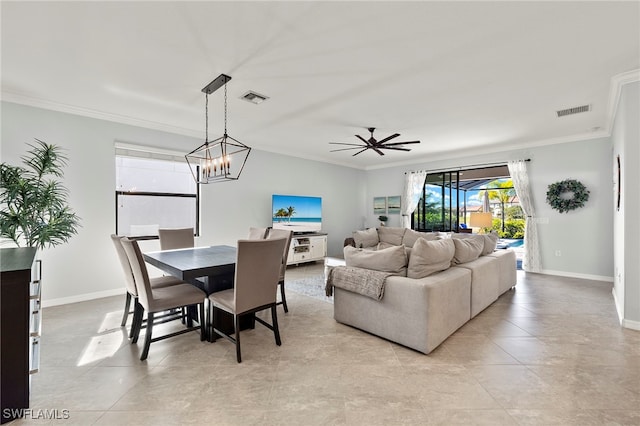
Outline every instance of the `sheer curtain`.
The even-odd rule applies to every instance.
[[[407,172],[405,175],[405,179],[404,188],[402,196],[402,226],[405,228],[411,228],[411,216],[417,207],[419,201],[422,193],[427,173],[426,171],[418,171],[416,172]]]
[[[511,178],[525,216],[524,258],[522,266],[523,270],[531,272],[540,272],[542,268],[541,264],[539,243],[537,229],[537,223],[531,195],[529,180],[526,167],[526,162],[521,160],[507,162]]]

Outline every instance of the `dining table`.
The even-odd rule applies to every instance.
[[[236,247],[225,245],[210,246],[156,251],[143,253],[144,261],[168,274],[174,276],[199,288],[209,295],[215,292],[233,288],[237,250]],[[217,328],[226,333],[233,334],[234,330],[233,316],[225,311],[214,308],[212,319]],[[240,317],[240,329],[255,328],[255,318],[253,314]],[[213,341],[216,336],[209,336],[207,331],[208,340]],[[205,301],[205,308],[209,309],[208,297]]]

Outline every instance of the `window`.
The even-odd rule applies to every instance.
[[[116,231],[117,235],[153,238],[158,236],[158,228],[174,228],[193,227],[196,234],[199,234],[199,189],[184,158],[163,154],[158,154],[117,148],[115,160],[116,166]]]
[[[492,202],[496,193],[513,189],[511,187],[497,188],[491,183],[510,177],[508,166],[499,166],[462,170],[443,171],[428,174],[426,178],[422,196],[412,218],[412,228],[421,231],[458,231],[461,224],[466,224],[469,213],[479,211],[490,211],[495,210],[489,205],[489,200],[484,200],[485,193],[491,194]],[[504,200],[501,205],[504,209]],[[504,216],[502,220],[504,229]]]

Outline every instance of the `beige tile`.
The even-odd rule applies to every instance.
[[[640,332],[621,328],[617,321],[609,283],[605,283],[519,272],[517,288],[506,293],[427,356],[421,353],[334,321],[332,304],[288,290],[289,314],[277,307],[283,346],[277,347],[271,331],[259,325],[241,333],[243,363],[236,364],[234,345],[222,338],[214,343],[201,342],[195,332],[153,343],[146,362],[139,362],[144,332],[138,345],[130,345],[126,328],[118,327],[124,296],[120,296],[44,309],[41,372],[32,378],[31,408],[70,410],[71,417],[66,424],[120,425],[124,424],[319,425],[414,425],[605,424],[640,425]],[[322,263],[287,268],[287,280],[322,276]],[[47,420],[21,420],[14,424],[54,424]],[[160,332],[181,328],[175,323],[156,328]]]

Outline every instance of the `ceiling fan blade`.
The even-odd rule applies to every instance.
[[[365,139],[359,135],[354,135],[358,138],[365,143],[367,147],[369,147],[373,146],[370,142],[370,141]]]
[[[398,133],[396,133],[392,135],[377,142],[376,145],[379,145],[385,143],[387,141],[397,137],[401,135]]]
[[[366,147],[361,150],[352,155],[353,156],[355,156],[369,149],[369,147]]]
[[[358,149],[363,148],[360,146],[356,146],[358,147],[343,148],[339,149],[331,150],[328,152],[334,152],[350,150]],[[369,148],[364,148],[367,149]]]
[[[383,152],[378,149],[378,147],[371,147],[371,149],[372,149],[380,155],[382,156],[385,155]]]
[[[382,146],[379,148],[384,149],[386,149],[402,151],[411,151],[410,149],[406,148],[392,147],[386,146]]]
[[[420,143],[420,141],[408,141],[406,142],[398,142],[386,144],[383,146],[393,146],[409,144],[413,144]]]
[[[356,146],[361,147],[364,146],[360,144],[346,143],[328,143],[331,144],[343,145]]]

